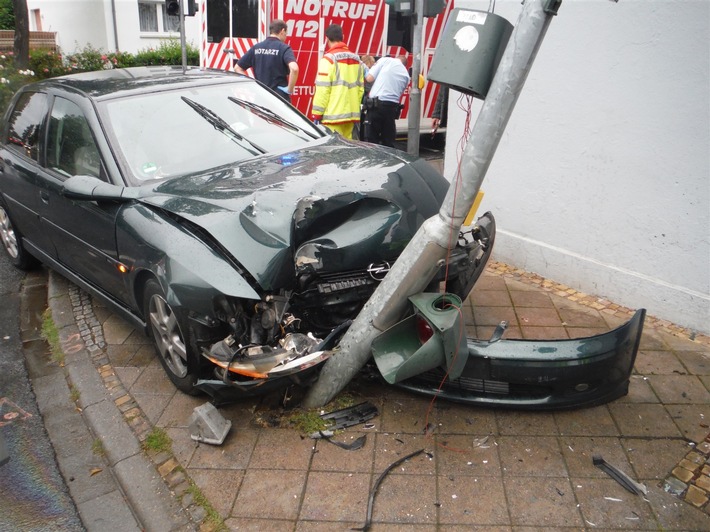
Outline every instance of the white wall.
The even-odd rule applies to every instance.
[[[645,307],[651,315],[709,334],[710,326],[710,2],[685,0],[566,0],[553,19],[482,186],[486,194],[480,211],[493,210],[499,229],[494,258],[632,308]],[[455,92],[451,96],[445,172],[450,179],[454,174],[465,113],[457,109]],[[496,12],[515,24],[521,11],[520,0],[498,0]],[[485,11],[490,2],[469,2]],[[475,101],[473,118],[481,106]]]
[[[57,41],[63,53],[70,54],[83,49],[88,45],[106,52],[120,51],[133,53],[153,47],[157,47],[161,41],[170,38],[179,39],[179,32],[141,32],[138,11],[138,0],[27,0],[30,17],[31,30],[37,30],[32,11],[39,9],[42,31],[57,31]],[[199,42],[199,16],[185,17],[186,42],[197,47]],[[163,0],[156,3],[163,5]]]

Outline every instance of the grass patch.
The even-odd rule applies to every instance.
[[[198,505],[204,509],[206,513],[205,521],[209,524],[208,530],[212,532],[223,532],[228,530],[221,516],[208,500],[197,485],[191,480],[189,480],[189,487],[186,492],[192,496],[194,503]]]
[[[92,453],[98,456],[105,456],[105,449],[101,440],[97,438],[93,440],[92,445]]]
[[[172,443],[171,439],[165,430],[159,427],[154,427],[147,435],[142,444],[144,449],[147,450],[157,452],[170,452],[171,450]]]
[[[78,389],[72,384],[69,387],[70,393],[70,397],[71,401],[75,403],[79,400],[80,396],[80,393]]]
[[[65,361],[65,356],[61,347],[59,336],[59,333],[52,318],[51,311],[48,307],[42,315],[42,322],[41,335],[49,345],[51,356],[51,360],[61,366],[63,366]]]

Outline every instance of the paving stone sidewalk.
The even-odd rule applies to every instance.
[[[233,427],[222,446],[198,443],[189,438],[188,421],[193,409],[208,399],[177,393],[161,368],[147,337],[69,284],[77,309],[77,323],[87,320],[85,340],[98,354],[97,370],[125,422],[141,442],[157,426],[172,438],[172,451],[148,455],[168,487],[201,529],[266,530],[344,530],[364,525],[369,494],[377,478],[393,462],[420,448],[427,451],[400,465],[384,479],[374,502],[372,530],[552,530],[557,529],[710,530],[709,478],[710,472],[710,339],[649,316],[628,396],[607,405],[582,410],[548,413],[506,411],[469,407],[411,395],[386,385],[365,370],[344,391],[355,401],[370,401],[380,409],[370,428],[360,425],[345,430],[338,438],[345,443],[366,435],[364,447],[349,452],[327,442],[306,438],[284,421],[297,397],[278,395],[246,400],[219,409]],[[596,334],[618,326],[629,318],[633,311],[500,263],[491,263],[465,305],[468,335],[488,338],[501,319],[510,322],[507,338],[572,338]],[[600,455],[649,489],[646,496],[633,495],[592,464],[592,455]],[[424,434],[430,423],[436,430]]]

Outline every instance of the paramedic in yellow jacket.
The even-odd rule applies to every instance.
[[[311,116],[312,120],[316,123],[322,123],[332,130],[339,133],[345,138],[356,139],[360,120],[360,112],[362,99],[364,92],[364,68],[358,56],[350,51],[343,41],[343,31],[340,25],[332,24],[325,31],[325,35],[328,41],[328,50],[319,62]]]

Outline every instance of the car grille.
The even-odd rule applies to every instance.
[[[349,272],[341,272],[329,274],[321,274],[317,284],[318,292],[322,294],[330,294],[341,291],[357,289],[362,287],[374,285],[375,281],[369,277],[366,271],[351,271]]]
[[[449,393],[455,393],[464,397],[469,394],[478,395],[492,395],[533,398],[546,397],[551,393],[551,389],[545,386],[527,385],[487,379],[479,379],[467,377],[461,377],[454,380],[447,380],[442,388]],[[438,389],[444,374],[437,370],[431,370],[403,382],[418,388],[423,387]]]

